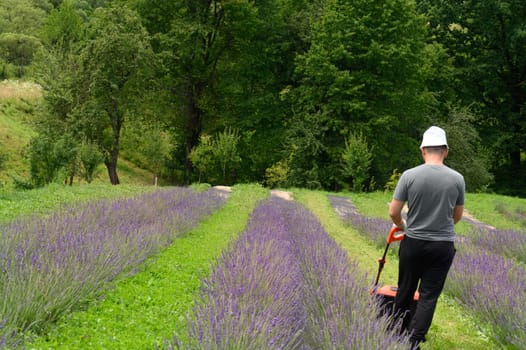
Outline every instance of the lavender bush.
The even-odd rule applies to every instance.
[[[13,338],[5,332],[32,330],[38,331],[67,311],[77,306],[100,289],[106,282],[123,273],[132,273],[147,258],[172,242],[174,237],[185,232],[205,216],[221,206],[224,201],[218,194],[210,192],[197,193],[187,188],[177,188],[145,194],[138,198],[113,201],[105,200],[79,205],[43,218],[35,217],[16,221],[0,226],[0,269],[4,272],[0,276],[0,289],[2,296],[0,307],[0,319],[6,324],[0,331],[0,339]]]
[[[457,254],[446,284],[446,291],[452,295],[490,325],[497,341],[504,345],[514,349],[526,349],[526,272],[523,266],[517,265],[514,261],[467,242]]]
[[[334,349],[338,348],[355,349],[375,348],[400,349],[409,347],[404,339],[387,330],[387,319],[378,318],[377,306],[369,294],[368,278],[355,265],[350,263],[344,250],[329,237],[312,214],[296,203],[278,199],[270,199],[256,208],[246,230],[230,251],[222,256],[210,277],[206,279],[190,320],[188,344],[182,341],[176,336],[166,348],[219,349]]]
[[[468,236],[472,243],[484,248],[497,254],[513,258],[526,263],[526,233],[512,230],[499,230],[478,226],[474,226]]]
[[[349,198],[337,196],[328,196],[329,202],[345,223],[353,226],[361,233],[373,241],[379,246],[385,246],[388,232],[392,225],[391,221],[385,219],[368,217],[360,214]]]
[[[174,345],[184,349],[273,349],[296,348],[303,328],[304,319],[301,271],[297,259],[297,248],[292,243],[287,223],[268,203],[256,209],[244,233],[235,243],[232,248],[223,254],[210,277],[204,280],[202,292],[194,310],[194,315],[190,321],[189,336],[189,344],[184,346],[174,338]]]

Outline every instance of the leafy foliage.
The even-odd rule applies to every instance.
[[[494,188],[506,189],[521,193],[524,188],[524,166],[521,154],[526,150],[525,142],[524,107],[526,100],[526,32],[524,28],[524,18],[526,14],[526,4],[519,0],[493,0],[489,1],[441,2],[419,1],[421,9],[429,14],[431,27],[436,37],[449,51],[455,67],[453,83],[465,105],[474,107],[478,117],[475,124],[485,143],[494,156],[491,158],[492,168],[499,169],[496,173],[497,177]]]
[[[346,135],[351,132],[362,132],[378,153],[371,174],[382,179],[397,165],[388,155],[408,147],[411,143],[407,136],[410,124],[413,129],[422,123],[423,82],[420,69],[425,45],[425,23],[409,1],[360,2],[333,1],[328,2],[323,15],[315,25],[311,49],[297,58],[297,70],[300,85],[291,93],[296,112],[290,126],[290,143],[299,147],[295,163],[300,172],[316,173],[315,179],[324,187],[332,187],[337,184],[336,169]],[[296,179],[298,185],[306,184],[304,180]]]
[[[41,45],[40,41],[36,37],[24,34],[10,33],[0,33],[0,56],[6,63],[10,63],[17,67],[16,76],[20,78],[24,75],[25,70],[32,61],[34,54],[40,49]]]
[[[210,182],[221,181],[219,183],[228,184],[232,181],[230,174],[234,172],[238,163],[241,161],[238,150],[238,145],[240,138],[238,131],[234,129],[227,129],[222,132],[217,134],[213,138],[208,136],[202,136],[199,145],[192,150],[189,157],[193,164],[200,172],[200,182],[201,180],[201,175],[205,177],[202,180]]]
[[[432,124],[444,126],[455,143],[448,162],[465,175],[469,190],[478,191],[489,189],[519,194],[524,190],[524,107],[524,3],[517,0],[450,2],[390,0],[380,2],[325,0],[204,1],[118,0],[3,0],[0,4],[0,78],[35,77],[44,89],[45,108],[37,131],[47,139],[57,139],[56,134],[71,134],[82,144],[98,145],[112,182],[118,184],[117,161],[122,154],[173,183],[190,183],[204,174],[189,157],[204,135],[214,135],[229,128],[239,130],[238,157],[233,168],[214,169],[217,181],[266,181],[266,170],[285,170],[286,158],[286,180],[290,185],[338,190],[351,180],[340,166],[350,132],[362,133],[375,152],[365,184],[385,185],[394,169],[406,169],[419,163],[418,146],[422,131]],[[124,125],[130,134],[148,129],[142,140],[120,142]],[[277,182],[284,182],[284,172],[275,174]],[[66,166],[59,173],[73,173]],[[459,137],[464,131],[468,138]]]
[[[365,182],[369,177],[369,172],[373,157],[373,152],[369,148],[366,138],[361,134],[351,133],[349,139],[345,141],[345,147],[342,156],[343,177],[351,177],[351,187],[353,191],[358,192],[362,191]]]
[[[82,167],[80,171],[82,178],[86,180],[88,184],[93,181],[95,173],[98,167],[103,161],[103,157],[97,146],[89,143],[84,143],[79,146],[78,155],[79,160]]]
[[[31,36],[36,36],[46,16],[46,12],[43,8],[34,5],[35,2],[31,0],[2,0],[0,3],[0,33],[16,33]]]
[[[475,129],[472,122],[474,116],[469,111],[452,109],[448,117],[448,121],[445,127],[451,150],[448,157],[445,162],[450,166],[461,173],[465,179],[467,191],[473,192],[480,191],[485,191],[493,179],[493,177],[489,171],[491,161],[490,160],[488,149],[482,146],[482,143],[478,133]]]
[[[75,10],[72,0],[66,0],[61,3],[59,8],[52,10],[46,20],[41,32],[41,37],[46,44],[53,46],[55,46],[65,53],[70,52],[72,46],[81,39],[83,32],[83,21],[79,13]]]

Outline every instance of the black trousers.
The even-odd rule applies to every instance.
[[[453,261],[456,250],[453,242],[439,241],[427,241],[406,237],[400,242],[399,259],[398,291],[395,300],[395,313],[403,317],[402,330],[409,332],[412,344],[417,344],[425,340],[425,336],[430,328],[438,298],[441,293],[449,270]],[[410,313],[410,304],[417,287],[420,295],[414,315]]]

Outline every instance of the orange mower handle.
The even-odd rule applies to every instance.
[[[387,238],[387,244],[389,244],[396,241],[401,241],[405,236],[405,234],[402,229],[395,226],[393,226],[390,230],[388,235]],[[402,233],[397,234],[395,233],[399,232],[402,231]]]

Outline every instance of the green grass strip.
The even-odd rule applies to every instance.
[[[326,192],[295,189],[292,190],[294,198],[304,205],[316,215],[326,230],[348,253],[351,259],[356,260],[359,264],[371,277],[371,285],[378,270],[377,260],[382,254],[385,247],[381,249],[376,248],[374,243],[360,235],[354,228],[345,225],[330,205]],[[494,349],[499,348],[478,330],[474,320],[460,305],[443,294],[439,301],[432,326],[428,334],[428,341],[422,345],[422,350],[442,350],[457,349],[468,350]],[[360,194],[358,200],[354,201],[354,194],[346,194],[353,202],[360,213],[364,213],[385,211],[387,217],[388,206],[384,195],[378,194],[371,196]],[[389,256],[381,276],[381,284],[396,284],[398,262],[396,256],[393,251]]]
[[[153,186],[120,185],[116,186],[108,184],[94,184],[74,186],[69,186],[53,183],[47,186],[36,189],[24,191],[8,191],[0,190],[0,222],[6,222],[21,217],[35,215],[45,215],[69,204],[106,198],[112,199],[137,196],[146,192],[153,191],[157,188]]]
[[[29,349],[151,349],[161,346],[165,338],[170,338],[174,331],[184,337],[186,333],[186,315],[191,308],[202,278],[209,274],[212,263],[245,226],[249,215],[260,200],[268,196],[268,191],[258,185],[235,185],[226,205],[186,235],[175,240],[173,244],[149,262],[145,269],[132,277],[118,281],[112,291],[108,292],[102,300],[93,302],[86,310],[72,313],[59,322],[46,336],[39,337],[25,347]]]

